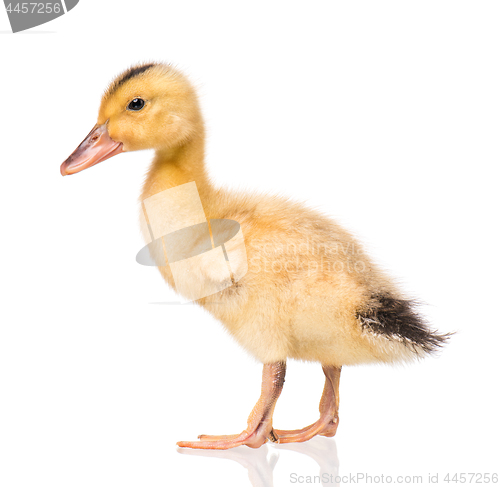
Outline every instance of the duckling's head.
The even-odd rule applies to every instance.
[[[68,159],[61,165],[61,175],[73,174],[96,164],[121,152],[148,149],[155,149],[159,151],[172,150],[183,145],[202,130],[202,122],[196,95],[193,88],[183,75],[169,65],[158,63],[148,63],[132,67],[121,74],[112,82],[102,97],[97,123],[89,134]]]

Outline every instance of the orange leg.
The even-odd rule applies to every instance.
[[[261,395],[257,403],[253,409],[248,419],[247,427],[241,434],[216,436],[200,435],[199,437],[200,441],[192,441],[194,442],[182,441],[177,443],[178,447],[183,447],[203,449],[212,449],[223,450],[243,445],[253,448],[257,448],[266,442],[268,438],[277,442],[277,438],[274,434],[272,424],[272,417],[276,403],[280,395],[284,383],[286,368],[286,362],[277,362],[270,364],[265,364],[263,370]]]
[[[323,370],[325,374],[325,384],[319,408],[320,414],[320,419],[313,424],[299,430],[274,430],[274,434],[278,435],[280,444],[306,441],[319,434],[319,435],[331,437],[335,435],[338,426],[339,390],[339,385],[341,368],[332,366],[323,366]]]

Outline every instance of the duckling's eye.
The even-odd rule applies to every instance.
[[[135,98],[128,104],[127,109],[128,110],[137,111],[141,110],[144,106],[145,105],[145,101],[143,99],[139,98]]]

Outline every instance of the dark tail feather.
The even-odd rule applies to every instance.
[[[362,312],[359,312],[357,317],[363,329],[379,335],[383,335],[390,339],[397,339],[401,341],[406,345],[412,347],[414,351],[417,351],[417,347],[430,354],[437,351],[446,343],[453,333],[441,334],[431,329],[426,322],[415,310],[416,301],[394,298],[389,295],[374,295],[370,301],[370,306]]]

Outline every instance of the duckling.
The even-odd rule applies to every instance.
[[[415,309],[415,303],[402,293],[391,278],[375,265],[352,235],[331,219],[299,203],[280,197],[266,194],[237,192],[218,187],[211,181],[204,164],[204,124],[195,90],[183,74],[165,63],[147,63],[134,66],[121,73],[107,88],[102,98],[96,125],[80,145],[61,166],[62,175],[75,174],[122,152],[155,149],[155,154],[142,189],[141,206],[162,192],[195,184],[207,222],[233,220],[239,224],[244,240],[245,258],[235,265],[230,283],[211,295],[200,295],[196,302],[218,319],[240,345],[263,364],[261,395],[248,419],[247,426],[241,433],[232,435],[200,435],[198,441],[180,441],[179,447],[210,449],[227,449],[242,445],[257,448],[269,441],[285,444],[306,441],[317,435],[334,437],[339,423],[339,383],[342,366],[379,362],[391,364],[420,358],[437,351],[451,336],[433,331]],[[273,429],[273,412],[285,380],[287,359],[319,362],[326,378],[319,408],[319,420],[299,430]],[[169,255],[163,255],[163,263],[156,257],[161,274],[169,285],[175,288],[176,281],[168,262]],[[216,283],[228,277],[208,265],[198,269]],[[151,221],[143,211],[143,231],[147,242],[151,242]],[[164,207],[165,219],[176,219],[176,214]]]

